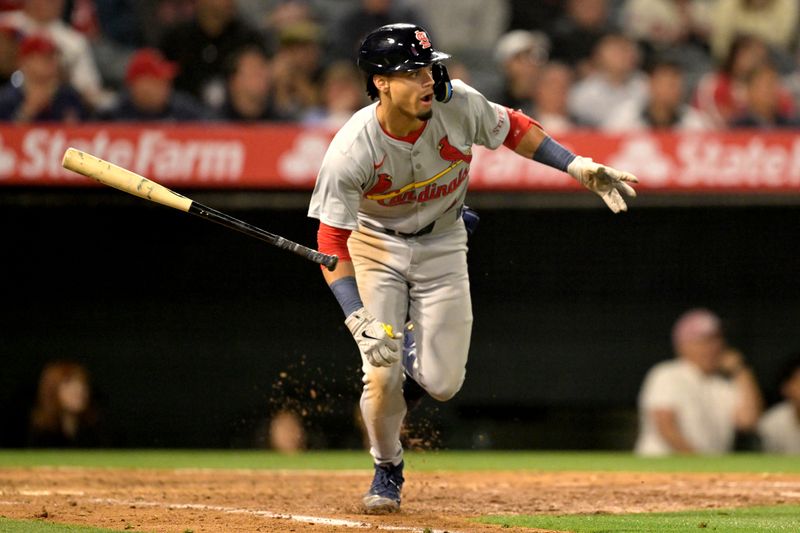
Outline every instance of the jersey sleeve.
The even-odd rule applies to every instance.
[[[337,228],[353,230],[358,229],[357,216],[362,195],[362,184],[366,183],[367,177],[359,164],[352,158],[332,144],[324,157],[310,202],[308,216],[319,220],[326,225]]]
[[[491,102],[479,92],[460,80],[453,80],[455,101],[463,106],[469,121],[473,142],[491,149],[495,149],[502,145],[508,135],[510,128],[510,122],[507,107]]]

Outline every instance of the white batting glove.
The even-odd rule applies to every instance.
[[[627,211],[627,206],[621,195],[620,191],[631,197],[636,197],[636,191],[627,183],[638,183],[638,179],[632,174],[593,162],[591,158],[578,156],[567,166],[567,172],[588,189],[598,194],[613,212]]]
[[[360,349],[371,365],[378,367],[385,366],[390,366],[400,360],[402,353],[397,339],[402,338],[402,334],[395,335],[391,325],[378,322],[371,313],[362,307],[347,317],[345,323],[355,339]]]

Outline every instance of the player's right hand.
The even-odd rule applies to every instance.
[[[371,365],[378,367],[389,366],[398,362],[402,354],[398,340],[402,338],[402,334],[395,334],[391,326],[380,322],[368,311],[362,307],[347,317],[345,323],[352,334],[361,351]]]

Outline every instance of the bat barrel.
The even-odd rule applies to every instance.
[[[170,207],[193,214],[264,241],[283,249],[289,250],[314,262],[325,266],[331,271],[335,269],[338,260],[336,256],[327,255],[266,231],[196,202],[138,174],[75,148],[67,148],[62,161],[63,167],[130,194]]]

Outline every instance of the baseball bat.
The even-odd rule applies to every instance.
[[[130,194],[176,209],[195,215],[258,239],[278,247],[295,253],[311,261],[325,266],[328,270],[333,271],[336,267],[338,256],[328,255],[309,248],[264,230],[192,200],[138,174],[75,148],[67,148],[62,163],[63,167]]]

